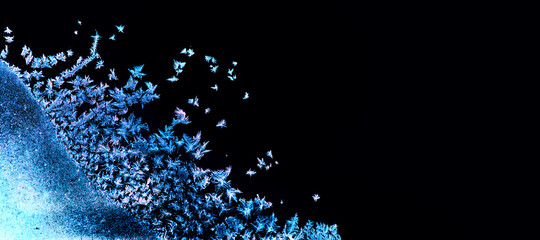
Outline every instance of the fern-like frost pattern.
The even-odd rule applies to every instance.
[[[35,56],[31,49],[24,45],[20,53],[26,65],[18,67],[6,60],[11,53],[9,47],[14,40],[11,29],[7,28],[4,32],[5,45],[0,56],[30,89],[33,95],[55,126],[58,139],[63,143],[71,156],[92,182],[102,190],[119,205],[129,210],[163,239],[340,239],[336,226],[308,221],[304,226],[299,226],[299,217],[295,215],[280,226],[276,217],[270,210],[273,204],[258,196],[251,199],[242,198],[240,190],[233,187],[228,179],[232,168],[212,170],[200,168],[196,163],[210,150],[206,148],[209,141],[204,141],[201,132],[193,136],[179,132],[180,126],[192,123],[184,110],[177,108],[171,123],[155,132],[150,132],[147,124],[132,111],[161,97],[155,92],[157,85],[144,80],[144,64],[128,69],[130,75],[123,87],[110,87],[106,81],[96,81],[87,76],[80,75],[81,71],[93,64],[96,70],[105,66],[98,52],[98,46],[102,38],[96,30],[88,56],[78,56],[69,50],[49,55]],[[49,77],[44,75],[43,70],[56,67],[59,62],[74,62],[72,66],[62,70],[57,76]],[[178,81],[186,62],[173,60],[175,74],[167,80],[171,82]],[[218,66],[215,57],[205,56],[211,72],[216,73]],[[112,67],[108,75],[108,81],[121,81]],[[237,62],[232,62],[233,68],[227,70],[227,77],[233,82],[236,78],[233,72]],[[195,54],[195,50],[184,48],[180,54],[190,58]],[[189,104],[198,106],[198,97],[189,100]],[[118,25],[118,36],[124,32],[124,25]],[[225,128],[226,123],[224,119],[215,126]],[[247,174],[251,176],[256,173],[250,169]],[[266,154],[273,159],[271,150]],[[114,34],[108,39],[116,40]],[[248,99],[247,91],[243,99]],[[212,89],[219,90],[216,84]]]

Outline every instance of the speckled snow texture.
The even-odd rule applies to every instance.
[[[155,239],[137,221],[124,210],[114,205],[103,195],[92,187],[82,173],[78,171],[75,162],[69,158],[66,150],[57,140],[52,127],[26,87],[6,65],[0,61],[0,239]]]

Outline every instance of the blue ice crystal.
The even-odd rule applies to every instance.
[[[309,221],[301,227],[297,214],[280,226],[275,214],[271,212],[272,203],[258,196],[252,199],[242,198],[242,191],[233,187],[228,179],[232,167],[214,170],[201,168],[197,164],[209,150],[200,131],[194,136],[180,132],[177,126],[191,124],[188,114],[180,108],[176,108],[171,123],[154,132],[150,132],[149,127],[134,110],[158,99],[160,95],[156,91],[156,84],[144,80],[144,64],[128,69],[130,76],[125,81],[115,74],[121,71],[106,66],[98,51],[101,37],[96,30],[88,56],[78,55],[69,50],[53,54],[40,56],[25,45],[20,53],[25,65],[16,66],[7,59],[16,53],[8,48],[15,39],[7,27],[4,37],[7,41],[0,57],[26,85],[55,127],[57,137],[89,179],[119,205],[131,211],[144,225],[148,226],[159,236],[165,239],[341,239],[336,226]],[[174,83],[180,80],[184,68],[196,52],[191,48],[184,48],[180,53],[185,61],[173,60],[174,75],[166,80]],[[96,81],[88,75],[81,75],[82,69],[89,69],[93,71],[108,71],[108,80]],[[212,73],[219,74],[217,60],[213,57],[204,55]],[[232,81],[236,80],[235,68],[238,63],[233,60],[231,68],[227,69],[227,77]],[[262,158],[258,158],[258,167],[269,169],[272,164],[266,164]],[[199,106],[199,100],[196,96],[188,100],[190,105]],[[49,76],[48,68],[56,68],[60,73],[55,76]],[[71,68],[59,69],[59,62],[72,64]],[[224,118],[215,126],[221,128],[227,127]],[[119,24],[117,35],[124,33],[124,26]],[[256,172],[250,169],[246,174],[253,176]],[[273,160],[271,149],[266,155]],[[242,99],[246,100],[249,96],[247,91]],[[124,86],[112,87],[119,82]],[[205,114],[211,109],[206,108]]]

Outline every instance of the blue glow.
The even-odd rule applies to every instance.
[[[234,188],[228,179],[232,167],[214,170],[200,168],[197,164],[210,150],[206,148],[209,141],[204,141],[201,132],[193,136],[175,130],[177,125],[191,123],[187,113],[176,107],[171,123],[154,132],[150,132],[147,124],[132,111],[160,98],[155,84],[144,80],[144,65],[135,66],[128,70],[130,75],[127,80],[121,80],[114,68],[108,68],[108,80],[96,81],[87,75],[81,76],[80,71],[95,63],[91,70],[98,70],[106,66],[97,50],[101,37],[96,30],[88,57],[79,56],[70,50],[36,58],[26,45],[19,54],[25,59],[26,66],[15,67],[7,60],[9,44],[13,41],[13,36],[5,36],[6,44],[2,57],[11,69],[27,87],[54,127],[57,138],[91,182],[100,188],[119,206],[126,209],[139,219],[143,226],[147,226],[159,236],[168,239],[187,238],[198,239],[340,239],[336,225],[329,226],[325,224],[308,221],[304,226],[299,226],[299,219],[296,215],[280,226],[276,217],[271,211],[272,203],[258,196],[252,199],[243,198],[241,190]],[[184,62],[173,60],[174,75],[166,80],[176,83],[188,61],[196,61],[192,57],[195,53],[193,49],[184,48],[180,54],[190,58]],[[57,67],[59,62],[74,63],[70,68],[60,69],[58,76],[45,76],[43,69]],[[215,57],[205,56],[205,61],[210,63],[210,72],[220,75]],[[26,213],[35,208],[47,210],[47,206],[31,205],[22,207]],[[258,158],[258,167],[268,170],[273,164],[266,164],[263,158]],[[123,87],[112,87],[106,81],[126,81]],[[196,96],[188,100],[188,104],[199,107],[199,100]],[[228,122],[224,118],[215,125],[219,128],[226,128]],[[227,77],[233,82],[236,78],[231,67],[227,72]],[[124,25],[118,25],[118,33],[124,33]],[[270,149],[266,154],[270,159],[274,158]],[[246,91],[242,100],[247,100],[250,96]],[[250,169],[246,174],[253,176],[256,172]],[[231,64],[236,67],[237,62]],[[213,89],[218,90],[216,84]]]

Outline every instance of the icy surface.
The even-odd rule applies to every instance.
[[[150,234],[123,209],[115,205],[100,193],[92,188],[83,173],[79,171],[74,162],[68,155],[65,148],[58,142],[53,128],[28,90],[12,71],[0,62],[0,223],[0,239],[113,239],[117,238],[140,239],[150,239]]]
[[[3,74],[7,76],[2,100],[6,105],[2,128],[5,129],[5,177],[0,179],[7,188],[6,201],[13,200],[6,207],[6,221],[0,223],[7,232],[33,239],[40,237],[34,233],[21,231],[44,230],[33,226],[39,223],[49,227],[46,238],[81,238],[81,236],[120,238],[134,238],[143,233],[135,222],[121,220],[127,216],[104,199],[111,199],[115,204],[137,217],[141,226],[147,227],[163,239],[338,239],[337,226],[308,221],[302,226],[297,215],[280,226],[277,217],[271,211],[272,203],[257,194],[255,198],[246,198],[242,191],[233,187],[229,178],[231,166],[221,169],[204,169],[197,164],[210,149],[206,149],[208,141],[203,141],[200,129],[194,137],[178,128],[193,121],[184,110],[177,107],[172,123],[153,131],[135,111],[160,97],[155,91],[158,84],[144,80],[143,64],[129,68],[129,79],[117,76],[114,68],[110,68],[105,81],[91,79],[90,75],[80,76],[85,71],[97,72],[104,71],[104,62],[98,52],[98,44],[101,37],[96,30],[88,57],[84,57],[70,50],[36,58],[28,47],[23,47],[20,56],[24,58],[26,67],[7,58],[11,42],[7,42],[0,58],[7,63]],[[171,82],[178,81],[186,62],[173,60],[175,75],[167,80]],[[216,71],[218,59],[204,55],[212,73],[219,76],[222,71]],[[27,214],[20,218],[19,210],[12,210],[17,204],[43,214]],[[192,64],[195,50],[186,48],[180,52],[181,57]],[[195,96],[186,102],[199,110],[199,98]],[[273,163],[266,164],[262,157],[257,166],[269,171]],[[235,69],[231,68],[227,72],[230,81],[236,80]],[[223,119],[213,127],[226,128],[228,123]],[[20,175],[22,186],[9,184]],[[11,193],[11,189],[26,189],[21,194]],[[105,192],[101,195],[92,190],[92,185]],[[21,138],[34,144],[24,144],[14,141]],[[29,145],[30,149],[41,148],[35,151],[25,151],[23,145]],[[53,68],[61,74],[50,77]],[[16,168],[10,167],[21,163],[29,166]],[[70,64],[76,59],[76,63],[67,68],[63,62]],[[269,150],[266,155],[273,160],[273,153]],[[26,152],[40,153],[47,156],[31,155]],[[247,91],[242,101],[249,101]],[[208,103],[203,99],[200,103],[204,106]],[[25,223],[17,219],[31,219]],[[80,169],[82,176],[77,172],[75,165]],[[24,201],[15,200],[23,195]],[[205,108],[205,114],[209,113],[210,108]],[[123,233],[129,231],[135,236]]]

